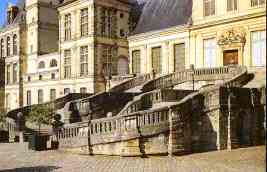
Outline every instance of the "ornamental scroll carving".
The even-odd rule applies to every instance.
[[[218,39],[218,45],[228,45],[234,43],[245,43],[246,41],[245,35],[246,36],[244,31],[231,29],[232,30],[228,30],[222,33]]]

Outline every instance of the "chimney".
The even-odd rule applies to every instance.
[[[19,11],[19,8],[16,6],[12,6],[14,5],[9,4],[7,10],[7,23],[10,24],[13,22],[17,15]]]

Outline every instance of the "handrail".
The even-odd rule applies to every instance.
[[[142,84],[146,82],[151,79],[151,75],[149,74],[142,74],[144,75],[140,75],[136,77],[126,81],[120,84],[115,86],[108,91],[112,92],[123,92],[129,89],[133,88]]]
[[[67,102],[73,100],[73,99],[77,99],[83,97],[87,97],[91,94],[89,94],[71,93],[63,97],[56,99],[55,101],[43,103],[42,105],[52,107],[50,108],[56,109],[60,109],[64,107]],[[18,113],[21,112],[24,114],[22,115],[27,115],[33,107],[40,105],[41,104],[34,104],[36,105],[32,105],[26,106],[12,110],[7,113],[7,116],[12,118],[16,119]]]
[[[209,68],[193,69],[195,70],[188,69],[183,71],[179,71],[174,73],[168,74],[149,81],[144,84],[142,88],[142,92],[148,92],[157,89],[163,88],[167,88],[172,86],[175,85],[194,80],[196,81],[205,80],[218,80],[218,76],[219,77],[221,77],[219,79],[228,79],[233,77],[233,70],[239,67],[234,67],[226,66],[228,67]]]

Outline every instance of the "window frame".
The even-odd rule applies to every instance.
[[[27,106],[31,105],[31,90],[27,90],[26,97],[26,102]]]
[[[135,74],[140,74],[141,72],[141,50],[133,50],[132,53],[132,62],[131,60],[132,64],[132,73]],[[139,53],[139,56],[135,55],[135,53]],[[136,58],[138,59],[135,59]]]
[[[6,55],[7,57],[11,56],[11,40],[9,35],[6,39]]]
[[[0,47],[1,55],[0,53],[1,56],[0,57],[4,58],[5,56],[5,42],[3,37],[0,41]]]
[[[215,37],[213,37],[209,38],[203,39],[203,67],[205,68],[209,68],[216,67],[217,65],[216,59],[217,55],[216,39]],[[206,57],[206,47],[207,49],[210,54],[212,49],[211,50],[212,46],[211,45],[205,46],[205,41],[212,41],[210,40],[214,40],[214,52],[213,52],[215,57],[213,58],[215,59],[211,59],[214,61],[208,63],[205,63],[207,58]],[[213,63],[214,62],[214,65]],[[208,64],[210,65],[207,65]]]
[[[66,49],[65,51],[64,49],[64,64],[63,62],[64,70],[64,79],[71,78],[71,51],[70,49]]]
[[[262,0],[250,0],[250,6],[251,8],[255,8],[263,6],[266,4],[266,0],[263,0],[263,2],[262,4]],[[254,1],[256,2],[253,2]],[[256,4],[253,4],[254,3]]]
[[[256,31],[251,31],[250,34],[251,40],[250,38],[251,44],[250,42],[251,46],[251,66],[256,67],[261,67],[266,66],[266,35],[266,30],[254,30]],[[261,34],[258,32],[265,32],[263,35],[265,35],[265,44],[263,44],[263,47],[261,44],[260,48],[263,48],[261,47],[265,48],[265,50],[262,52],[265,52],[265,54],[263,58],[261,60],[260,58],[261,62],[263,62],[262,60],[264,60],[265,58],[265,65],[254,65],[257,63],[254,63],[254,59],[253,48],[255,46],[254,43],[257,43],[257,46],[259,46],[259,44],[263,42],[260,41],[264,41],[264,39],[256,40],[257,41],[253,40],[253,34],[256,33]],[[256,48],[258,50],[255,52],[259,52],[259,49],[258,48],[260,47]]]
[[[13,39],[13,55],[17,55],[18,53],[18,41],[17,36],[18,35],[14,34]]]
[[[84,76],[88,75],[89,70],[88,65],[88,46],[81,46],[80,49],[80,76]]]
[[[80,31],[81,37],[86,36],[88,36],[89,32],[89,12],[88,8],[83,8],[85,9],[81,9],[80,12]]]
[[[205,17],[209,17],[217,15],[216,14],[216,0],[203,0],[202,3],[203,1],[203,16]],[[207,3],[209,3],[206,1],[210,1],[209,4],[210,2],[210,7],[212,7],[213,3],[212,5],[212,1],[213,1],[214,5],[214,13],[211,13],[212,9],[209,9],[209,14],[206,13],[206,8],[205,8]]]
[[[50,101],[52,101],[56,100],[56,89],[50,89]]]
[[[65,14],[64,17],[64,39],[65,41],[70,40],[71,40],[72,33],[71,32],[71,14],[69,13],[67,14]]]
[[[227,0],[226,3],[226,9],[227,7],[226,11],[229,12],[233,12],[238,11],[239,1],[240,0]],[[231,3],[231,8],[230,10],[229,3]]]
[[[13,83],[17,83],[18,81],[18,63],[14,63],[12,68],[13,76]]]
[[[151,50],[151,66],[155,73],[160,74],[163,72],[162,69],[162,46],[155,46],[157,47],[152,47]],[[158,57],[156,55],[155,57],[152,55],[156,52],[153,52],[154,49],[154,51],[158,49],[159,49],[159,53],[160,53]],[[156,65],[156,69],[155,67],[154,65]],[[157,58],[157,60],[155,59],[154,58]],[[155,62],[157,63],[154,63]]]
[[[46,66],[44,61],[40,61],[38,64],[38,69],[45,69],[45,65]]]
[[[42,89],[38,89],[38,104],[40,104],[44,103],[44,91]]]

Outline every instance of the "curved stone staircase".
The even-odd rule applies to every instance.
[[[201,113],[212,113],[218,109],[218,102],[213,102],[221,91],[221,87],[231,88],[234,87],[241,87],[248,82],[247,68],[236,66],[234,67],[227,67],[191,70],[187,70],[174,73],[146,81],[143,85],[144,80],[137,84],[131,83],[116,87],[116,92],[122,92],[134,88],[133,86],[138,86],[142,93],[124,106],[115,116],[97,119],[93,119],[80,123],[65,125],[63,129],[55,136],[58,140],[60,144],[60,148],[74,150],[92,154],[102,154],[128,156],[132,156],[145,154],[180,153],[190,152],[188,135],[190,135],[190,129],[189,122],[191,115]],[[217,84],[205,87],[197,91],[167,90],[173,86],[193,80],[196,81],[213,81],[217,80],[224,81]],[[158,138],[165,144],[158,145],[154,143]],[[224,145],[222,144],[215,149],[221,149]]]

